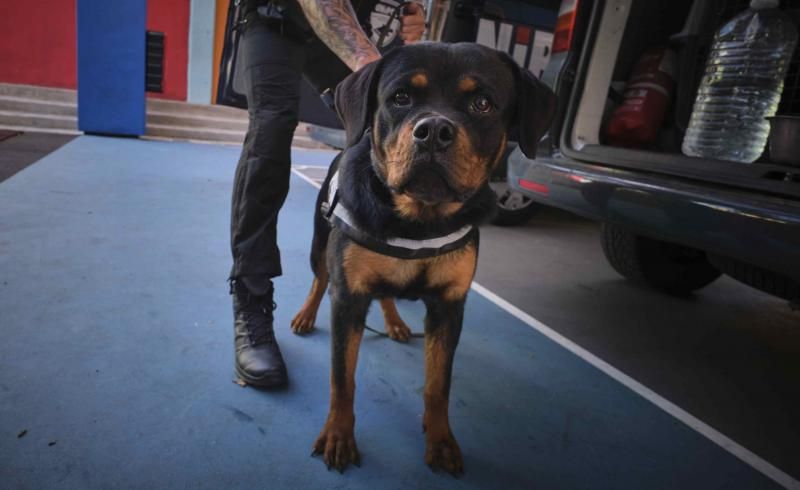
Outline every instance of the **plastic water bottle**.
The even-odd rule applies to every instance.
[[[783,89],[783,83],[798,36],[797,29],[791,20],[777,8],[780,0],[752,0],[749,8],[725,24],[715,35],[682,146],[683,153],[690,156],[750,163],[758,159],[764,150],[769,132],[769,122],[766,118],[775,115]]]

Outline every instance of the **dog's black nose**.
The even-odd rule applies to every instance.
[[[440,116],[431,116],[419,120],[415,125],[413,131],[413,136],[415,143],[423,147],[433,150],[442,150],[447,148],[454,140],[456,131],[454,124],[447,118]]]

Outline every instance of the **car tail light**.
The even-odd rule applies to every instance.
[[[579,0],[563,0],[560,7],[559,14],[556,24],[551,53],[556,54],[568,51],[572,42],[575,25],[576,16]]]
[[[524,179],[519,179],[518,182],[519,186],[524,189],[546,196],[549,194],[549,190],[548,185]]]

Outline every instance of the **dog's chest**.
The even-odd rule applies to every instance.
[[[388,290],[394,295],[402,296],[406,294],[414,295],[433,290],[441,291],[441,295],[448,300],[456,300],[464,297],[470,286],[475,270],[477,256],[474,244],[470,243],[459,249],[436,257],[423,259],[401,259],[379,254],[354,243],[346,245],[342,258],[344,278],[350,291],[360,294],[371,294],[379,290]]]

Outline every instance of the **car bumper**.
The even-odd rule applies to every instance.
[[[800,202],[721,186],[713,186],[652,173],[634,172],[598,166],[561,157],[528,159],[517,149],[509,158],[508,176],[510,186],[539,202],[568,210],[595,220],[611,222],[646,236],[685,245],[740,260],[800,280]]]

